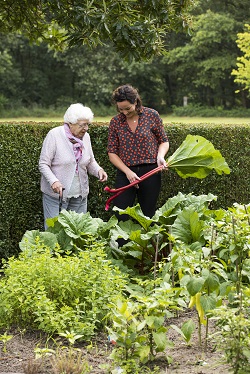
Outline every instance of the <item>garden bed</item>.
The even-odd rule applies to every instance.
[[[176,331],[171,328],[168,332],[168,338],[174,342],[174,347],[167,350],[166,354],[161,353],[156,358],[149,366],[150,372],[155,373],[164,374],[168,373],[189,374],[197,373],[202,374],[213,374],[218,371],[221,374],[225,374],[229,372],[229,366],[223,363],[223,357],[222,352],[217,351],[212,339],[209,339],[207,351],[199,347],[198,336],[197,330],[193,335],[190,343],[188,346]],[[22,334],[18,330],[9,332],[14,337],[7,342],[7,352],[0,351],[0,373],[45,374],[53,374],[58,372],[53,371],[51,362],[52,356],[48,356],[43,359],[35,359],[34,349],[49,347],[55,350],[58,358],[58,346],[67,346],[67,342],[59,338],[55,338],[54,342],[48,343],[45,335],[39,332],[29,332]],[[108,373],[107,369],[100,368],[100,365],[112,363],[109,357],[113,347],[108,341],[107,336],[102,332],[93,340],[91,349],[86,343],[79,343],[74,346],[82,351],[83,356],[92,368],[90,372],[94,374]],[[186,311],[176,318],[172,319],[171,323],[180,326],[189,318],[195,319],[195,311]],[[172,357],[173,361],[169,366],[166,359],[167,355]],[[211,324],[209,331],[211,335],[215,331],[215,327]],[[203,345],[204,342],[205,329],[203,325],[202,327]],[[158,371],[154,370],[156,365],[159,369]],[[80,374],[72,371],[71,373]],[[0,343],[2,348],[4,344]]]

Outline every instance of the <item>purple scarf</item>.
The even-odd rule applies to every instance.
[[[64,123],[64,127],[66,135],[69,140],[73,145],[73,149],[77,165],[76,168],[76,172],[78,172],[78,164],[82,157],[83,143],[81,139],[75,137],[70,130],[68,124]]]

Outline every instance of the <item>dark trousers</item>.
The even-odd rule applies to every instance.
[[[128,189],[121,193],[118,197],[114,199],[114,205],[121,209],[125,209],[128,207],[132,207],[136,201],[140,204],[143,214],[151,218],[155,213],[157,201],[160,192],[161,186],[161,172],[158,172],[138,184],[139,188],[132,187]],[[157,163],[153,164],[146,164],[133,166],[129,168],[136,173],[140,177],[157,167]],[[129,182],[125,174],[119,170],[117,172],[116,183],[115,187],[119,188],[129,184]],[[126,221],[129,217],[126,215],[118,215],[117,216],[119,220]]]

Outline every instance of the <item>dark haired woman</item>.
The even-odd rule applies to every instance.
[[[156,110],[142,106],[141,99],[137,90],[130,85],[126,84],[117,88],[113,93],[112,98],[117,107],[119,114],[112,118],[109,125],[108,146],[108,153],[110,161],[117,169],[117,174],[115,187],[119,188],[140,179],[141,176],[161,165],[168,167],[164,158],[168,151],[169,147],[168,137],[165,132],[160,116]],[[150,218],[155,214],[156,206],[161,186],[161,172],[158,172],[139,184],[137,188],[133,187],[128,189],[117,197],[114,201],[114,204],[121,209],[133,206],[137,197],[143,213]],[[123,220],[127,219],[127,216],[118,217]]]

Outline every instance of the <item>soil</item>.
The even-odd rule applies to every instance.
[[[53,343],[49,344],[45,335],[40,332],[21,332],[17,330],[7,331],[7,335],[14,335],[6,344],[6,352],[4,352],[4,346],[2,341],[0,341],[0,374],[61,374],[64,370],[56,371],[52,364],[58,356],[58,346],[67,346],[67,342],[58,337],[51,340]],[[147,371],[153,373],[154,365],[160,368],[160,374],[214,374],[216,373],[225,374],[230,372],[230,368],[227,364],[223,363],[223,352],[216,351],[214,342],[209,338],[207,349],[199,347],[198,332],[198,325],[188,346],[174,329],[170,328],[168,332],[168,337],[174,344],[174,348],[168,348],[166,352],[157,355],[154,361],[150,365],[151,371]],[[88,363],[92,367],[90,373],[95,374],[103,374],[108,373],[107,369],[100,368],[100,364],[111,364],[109,356],[114,346],[108,342],[107,335],[101,333],[92,341],[92,345],[90,348],[85,344],[76,344],[75,347],[78,348],[84,358]],[[57,352],[57,356],[47,356],[44,358],[35,359],[34,348],[44,348],[49,346]],[[191,318],[195,321],[195,316],[194,312],[186,311],[170,322],[180,327],[183,322]],[[202,325],[202,345],[204,346],[205,329]],[[209,334],[215,333],[215,326],[211,325],[209,328]],[[65,371],[66,374],[80,374],[76,370],[74,371]],[[169,365],[167,361],[167,356],[171,356],[173,360]],[[0,335],[4,333],[3,330]]]

